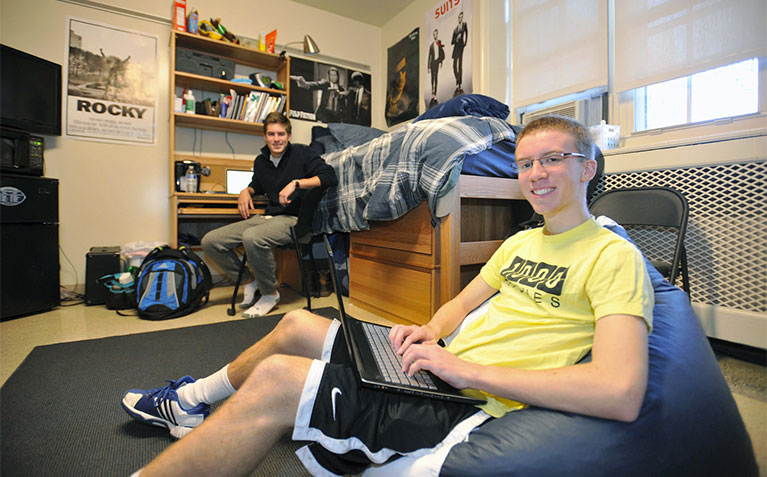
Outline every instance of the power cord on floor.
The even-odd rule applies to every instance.
[[[72,306],[84,303],[85,299],[84,294],[76,291],[76,285],[74,290],[70,290],[68,287],[60,286],[60,296],[61,306]],[[59,244],[59,249],[62,255],[72,268],[75,279],[75,284],[79,283],[78,282],[78,277],[76,269],[61,246]]]

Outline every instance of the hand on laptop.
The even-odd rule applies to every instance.
[[[449,384],[458,389],[474,388],[469,377],[481,374],[476,369],[479,365],[462,360],[435,343],[429,344],[418,344],[408,347],[403,356],[403,371],[411,376],[421,370],[428,370]]]
[[[396,325],[390,329],[389,338],[393,348],[398,354],[403,355],[410,345],[414,343],[427,344],[436,344],[439,337],[428,325],[421,326],[411,325]]]

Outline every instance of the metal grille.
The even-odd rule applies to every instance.
[[[597,193],[617,188],[659,186],[670,187],[682,193],[688,201],[690,209],[685,245],[687,250],[691,301],[759,313],[767,313],[767,200],[766,193],[767,161],[678,169],[606,174],[597,186]],[[641,241],[656,241],[657,249],[665,249],[664,243],[670,240],[657,230],[651,237],[641,237]],[[645,252],[651,260],[656,251]]]

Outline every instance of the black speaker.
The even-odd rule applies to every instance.
[[[92,247],[86,257],[85,305],[95,305],[104,304],[106,288],[102,284],[98,283],[98,279],[106,275],[118,273],[121,271],[120,258],[120,247],[116,246],[112,247]]]

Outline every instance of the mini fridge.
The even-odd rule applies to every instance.
[[[0,174],[0,319],[6,319],[48,310],[60,305],[59,224],[58,201],[58,179],[8,174]]]

